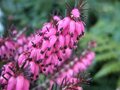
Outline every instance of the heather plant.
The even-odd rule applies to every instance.
[[[1,62],[4,62],[4,64],[1,68],[0,73],[0,85],[3,90],[29,90],[31,89],[40,90],[83,90],[82,85],[83,84],[89,84],[90,78],[86,76],[85,72],[82,76],[83,71],[84,73],[92,63],[95,57],[95,53],[91,49],[96,46],[96,42],[94,41],[89,42],[86,48],[79,53],[77,54],[75,53],[77,48],[78,41],[84,36],[85,30],[85,23],[82,18],[85,3],[84,0],[76,0],[76,4],[73,8],[70,3],[66,2],[66,16],[61,18],[59,15],[54,15],[52,16],[50,21],[45,23],[42,28],[37,30],[32,34],[29,36],[27,36],[23,33],[27,30],[24,30],[20,32],[18,31],[14,28],[4,37],[0,39],[0,58]],[[47,78],[43,82],[43,83],[38,84],[37,82],[41,76],[42,75],[43,75]]]

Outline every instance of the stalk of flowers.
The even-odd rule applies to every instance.
[[[55,34],[59,36],[54,36],[54,35],[53,33],[54,39],[53,38],[52,48],[51,45],[51,43],[48,43],[45,45],[49,44],[50,46],[48,47],[49,46],[45,46],[49,49],[47,50],[46,48],[45,51],[48,52],[48,50],[53,51],[51,50],[56,50],[51,53],[49,53],[50,57],[47,57],[49,58],[43,61],[44,65],[46,62],[47,64],[43,66],[46,67],[47,65],[48,70],[44,69],[42,69],[48,73],[52,73],[52,69],[50,68],[53,68],[57,66],[59,66],[66,60],[71,56],[72,50],[73,48],[74,50],[77,46],[78,41],[81,37],[82,36],[84,35],[84,23],[81,19],[80,21],[80,16],[81,14],[79,8],[75,7],[75,8],[71,10],[72,11],[68,13],[71,13],[66,17],[58,21],[57,26],[55,25],[56,26],[55,30],[56,30],[58,34]],[[52,65],[49,69],[49,66],[48,68],[49,62],[51,66],[51,62],[53,66]],[[48,33],[50,29],[48,28],[46,30]],[[44,32],[45,34],[43,34],[47,36],[46,33]],[[52,37],[52,36],[53,35],[49,36]],[[53,60],[52,58],[53,56]],[[52,42],[52,39],[51,40]],[[50,72],[47,72],[48,71]]]
[[[83,21],[80,20],[80,14],[79,9],[75,8],[72,11],[71,9],[70,15],[62,19],[58,18],[60,17],[54,16],[57,18],[53,18],[53,21],[48,23],[45,23],[42,29],[38,33],[33,35],[33,37],[29,43],[28,47],[30,48],[27,54],[21,54],[18,60],[19,66],[21,66],[23,62],[27,61],[25,60],[30,60],[29,64],[31,61],[33,64],[29,66],[32,67],[31,70],[32,74],[33,72],[33,77],[36,77],[36,75],[34,75],[35,69],[37,65],[37,68],[40,64],[40,71],[46,75],[54,73],[54,71],[56,68],[56,66],[59,66],[66,60],[71,56],[72,49],[75,49],[77,46],[78,41],[81,36],[83,35],[84,31],[84,25]],[[54,22],[57,21],[57,23]]]
[[[67,29],[63,29],[63,27],[62,26],[60,30],[56,28],[59,28],[60,24],[57,25],[57,26],[53,24],[50,22],[51,23],[46,23],[43,27],[41,31],[37,34],[33,35],[34,36],[32,40],[30,41],[29,45],[30,49],[26,52],[28,53],[22,53],[19,58],[18,61],[19,67],[21,67],[21,66],[24,62],[28,60],[30,67],[32,75],[33,73],[33,79],[36,80],[34,77],[38,76],[39,72],[36,76],[35,73],[40,71],[38,70],[40,69],[36,68],[39,64],[40,61],[40,68],[42,72],[43,73],[47,74],[49,73],[53,73],[53,71],[56,65],[59,66],[62,64],[61,62],[68,59],[70,57],[72,50],[70,49],[76,48],[76,46],[77,42],[72,42],[75,41],[73,40],[78,41],[78,36],[80,37],[80,36],[84,33],[80,33],[82,34],[77,36],[75,34],[75,36],[70,33],[69,32],[70,30],[68,28],[73,26],[71,24],[70,26],[68,21],[67,28]],[[78,24],[76,24],[80,26],[82,25]],[[75,26],[73,24],[74,28]],[[77,30],[75,28],[73,29]],[[83,32],[81,30],[79,31]],[[66,32],[64,31],[66,30]],[[49,58],[48,56],[49,54]],[[72,22],[72,19],[71,20]],[[59,24],[59,21],[58,22]],[[66,24],[66,21],[65,22]],[[73,44],[70,44],[71,43]],[[69,46],[66,46],[67,45]],[[65,57],[66,56],[68,57]],[[48,71],[50,72],[47,72]]]
[[[8,82],[8,81],[11,77],[11,76],[15,75],[14,74],[13,70],[12,72],[13,68],[12,70],[13,66],[13,62],[12,64],[11,62],[6,64],[2,67],[0,75],[0,86],[4,88],[4,90],[6,86]]]
[[[18,53],[20,54],[24,51],[26,51],[28,46],[27,47],[28,40],[29,42],[29,37],[27,38],[24,34],[20,36],[19,36],[16,42],[17,43]]]
[[[75,62],[71,62],[71,64],[65,68],[63,68],[65,69],[60,72],[59,73],[56,79],[56,82],[59,84],[61,84],[63,79],[66,78],[68,79],[70,83],[74,83],[77,82],[73,80],[78,80],[73,78],[76,74],[77,75],[82,72],[86,71],[90,65],[91,65],[93,60],[94,60],[95,56],[95,53],[92,51],[88,51],[84,54],[86,55],[80,56],[80,58],[77,58],[76,56],[75,60],[72,60]]]
[[[43,32],[45,32],[50,35],[51,34],[53,34],[53,31],[48,33],[46,30],[49,28],[52,30],[54,30],[52,23],[54,22],[49,22],[51,23],[47,23],[43,26],[42,31],[39,31],[32,35],[31,39],[28,44],[28,50],[23,52],[19,57],[18,60],[18,64],[20,68],[22,66],[24,62],[28,62],[26,63],[26,67],[28,64],[32,74],[32,78],[34,81],[38,78],[39,72],[40,70],[38,69],[40,69],[42,70],[40,71],[45,70],[45,68],[43,69],[41,66],[44,66],[46,64],[44,60],[44,63],[45,64],[41,63],[39,62],[43,62],[42,60],[43,60],[48,58],[48,54],[49,56],[51,51],[52,53],[54,50],[55,49],[51,50],[53,49],[50,50],[52,51],[48,50],[49,51],[49,55],[47,51],[44,50],[48,49],[47,47],[48,45],[51,41],[46,40],[48,39],[48,38],[44,36],[42,35],[44,35]],[[54,16],[54,19],[61,19],[57,16]],[[49,26],[48,28],[45,26]],[[54,39],[54,38],[55,37],[51,38]],[[40,68],[39,67],[40,64]]]
[[[37,46],[36,42],[32,42],[36,47],[30,52],[32,53],[33,51],[34,55],[33,53],[31,56],[33,55],[34,57],[37,56],[37,55],[35,55],[35,51],[36,53],[37,54],[37,51],[40,51],[41,55],[39,55],[38,56],[41,61],[41,68],[43,68],[42,72],[45,73],[52,73],[52,69],[50,69],[56,67],[54,66],[59,66],[66,60],[71,56],[72,50],[73,48],[74,50],[77,46],[78,41],[83,34],[84,32],[84,24],[81,20],[76,21],[75,19],[80,18],[80,13],[78,9],[76,8],[72,10],[71,15],[72,16],[68,16],[64,18],[63,19],[58,21],[57,24],[53,25],[55,24],[49,23],[45,24],[40,32],[40,34],[39,39],[43,39],[44,40],[40,40],[38,41],[39,43],[39,49],[35,50]],[[77,13],[77,17],[76,14],[73,13]],[[38,36],[37,39],[38,40]],[[41,43],[41,47],[40,45]],[[47,72],[48,71],[50,72]]]
[[[53,73],[53,70],[56,69],[56,66],[59,66],[66,60],[71,56],[72,50],[73,49],[77,47],[77,43],[79,39],[83,34],[84,30],[84,23],[81,21],[79,21],[75,22],[71,16],[67,17],[63,18],[65,19],[60,20],[58,16],[54,16],[56,17],[53,17],[53,21],[49,23],[44,24],[43,28],[42,29],[38,34],[34,34],[33,37],[29,43],[30,50],[29,48],[28,52],[29,53],[25,55],[21,54],[18,60],[18,62],[23,62],[29,59],[30,60],[34,62],[36,62],[36,66],[40,65],[40,71],[45,74],[47,75],[49,73]],[[79,14],[79,10],[78,10],[74,12],[76,12]],[[73,15],[72,13],[75,9],[72,10],[71,14]],[[79,18],[75,16],[74,18]],[[58,23],[53,23],[56,22]],[[40,61],[40,64],[39,63]]]
[[[10,77],[6,75],[8,74],[6,74],[2,77],[7,79],[5,79],[5,80],[1,78],[1,84],[2,82],[1,86],[5,89],[2,90],[29,90],[29,88],[30,84],[28,78],[27,80],[25,76],[21,74],[17,76],[12,76]]]
[[[42,29],[37,32],[33,34],[29,38],[29,43],[24,36],[19,37],[21,38],[16,38],[19,44],[17,48],[18,48],[17,54],[15,54],[16,59],[12,62],[11,68],[8,69],[12,70],[12,72],[8,71],[8,72],[5,72],[5,70],[2,70],[1,74],[1,78],[2,78],[0,82],[4,87],[5,89],[12,90],[29,90],[29,86],[31,82],[37,80],[40,73],[42,73],[46,75],[51,75],[55,73],[54,71],[59,67],[63,65],[62,64],[70,58],[72,53],[72,50],[77,48],[77,44],[79,39],[84,35],[84,23],[81,19],[81,12],[80,12],[82,5],[80,5],[83,3],[79,2],[82,3],[77,5],[79,6],[73,8],[69,7],[69,3],[68,5],[67,3],[68,10],[68,14],[65,18],[61,19],[57,16],[54,16],[52,21],[51,22],[45,23],[42,28]],[[82,58],[86,60],[86,62],[83,60],[74,60],[73,61],[73,66],[75,67],[69,67],[65,70],[69,71],[69,73],[71,77],[69,77],[71,82],[75,79],[72,74],[70,73],[75,71],[77,73],[82,67],[85,71],[87,68],[91,63],[93,56],[91,59],[89,58],[89,63],[86,58]],[[60,71],[59,75],[60,74],[59,76],[54,78],[58,84],[62,83],[57,80],[58,79],[61,77],[62,80],[64,78],[66,71],[64,71],[63,76]],[[72,87],[71,88],[78,88],[80,87],[74,86]],[[13,83],[11,86],[11,82],[15,82],[17,83]],[[18,85],[22,82],[25,82],[20,85]],[[25,89],[25,85],[27,85],[27,88]],[[69,90],[70,88],[66,88],[66,90],[68,89]],[[88,56],[86,57],[91,57],[92,56]],[[10,69],[13,68],[14,68],[14,70]],[[74,63],[74,61],[76,61],[76,63]],[[13,87],[17,87],[15,88],[13,89]],[[80,64],[81,66],[81,67],[79,66]],[[74,82],[75,83],[76,85],[76,82]],[[24,42],[25,40],[25,44]],[[70,68],[70,72],[69,70]],[[8,75],[9,72],[9,76]]]
[[[14,29],[15,30],[11,31],[9,36],[0,38],[0,60],[5,61],[10,61],[18,58],[17,57],[17,56],[22,53],[25,49],[27,49],[26,45],[28,44],[26,44],[28,41],[28,39],[23,33],[24,30],[20,32],[18,32],[18,31]]]
[[[12,42],[14,41],[8,38],[3,39],[5,38],[0,38],[0,61],[3,60],[1,61],[6,61],[12,59],[13,57],[14,52],[15,53],[16,48],[15,45],[16,47],[15,42]]]
[[[70,88],[75,86],[80,87],[79,85],[81,85],[83,83],[87,84],[87,82],[88,84],[90,80],[87,76],[86,78],[85,75],[83,77],[78,75],[81,74],[81,73],[86,71],[92,63],[95,57],[95,52],[92,51],[91,48],[95,48],[97,45],[95,41],[90,41],[88,44],[88,48],[84,50],[82,54],[81,54],[79,58],[78,57],[74,57],[74,61],[73,59],[69,64],[65,64],[68,66],[64,66],[63,70],[59,71],[54,78],[57,78],[55,80],[53,79],[52,83],[53,82],[55,82],[59,85],[63,85],[61,87],[67,88],[71,87]],[[75,77],[78,76],[80,77]],[[69,89],[72,90],[74,89]],[[66,88],[65,90],[67,90]]]
[[[46,80],[46,82],[44,84],[39,86],[39,87],[41,86],[46,87],[46,84],[50,82],[50,86],[51,88],[54,83],[57,83],[62,89],[63,90],[70,90],[68,89],[67,88],[76,87],[74,86],[78,87],[82,87],[78,85],[81,85],[83,83],[87,83],[89,82],[89,78],[88,80],[81,77],[82,76],[78,77],[75,77],[81,73],[86,71],[92,63],[95,57],[95,53],[89,49],[86,49],[79,58],[75,56],[73,59],[74,60],[69,60],[69,64],[68,61],[66,65],[65,63],[63,67],[62,65],[63,68],[62,69],[60,68],[56,69],[60,71],[58,72],[57,72],[50,76],[53,76]],[[64,88],[65,88],[67,89],[63,89]],[[69,89],[72,90],[74,89]]]
[[[89,83],[90,79],[88,78],[84,78],[81,76],[79,76],[79,74],[86,71],[92,63],[95,57],[95,52],[92,51],[91,48],[95,48],[97,45],[95,41],[90,41],[88,44],[88,48],[83,51],[79,58],[75,56],[73,60],[70,61],[70,62],[63,66],[63,68],[58,72],[51,78],[54,78],[49,80],[54,80],[50,82],[52,82],[50,85],[55,82],[63,88],[64,86],[64,88],[69,88],[70,86],[70,88],[75,86],[80,87],[79,85],[81,85],[83,83]],[[78,76],[80,77],[75,77]],[[74,89],[69,89],[72,90]],[[64,89],[66,90],[68,89]]]
[[[26,26],[25,28],[24,28],[20,31],[19,31],[15,28],[13,28],[12,33],[12,37],[11,37],[13,41],[14,41],[16,45],[16,50],[17,48],[16,52],[18,53],[19,56],[23,51],[27,50],[27,46],[28,48],[27,44],[29,41],[31,37],[29,36],[28,38],[24,33],[26,32],[27,28]]]
[[[23,64],[22,67],[19,67],[17,63],[14,61],[15,62],[10,62],[4,65],[1,70],[0,77],[0,86],[1,86],[3,90],[29,90],[30,83],[31,79],[31,73],[29,73],[29,69],[28,66],[25,66],[26,63]],[[25,67],[27,68],[24,68]]]
[[[3,65],[3,66],[0,70],[0,85],[3,89],[8,90],[14,90],[10,88],[9,85],[9,79],[11,84],[12,83],[11,78],[13,79],[13,77],[16,78],[18,78],[16,77],[23,73],[22,71],[24,70],[20,69],[22,70],[18,69],[17,64],[18,55],[22,53],[26,48],[26,46],[25,46],[28,40],[28,38],[23,34],[24,30],[19,32],[15,29],[13,29],[9,34],[9,36],[7,37],[0,38],[0,57],[1,61],[6,63],[8,64]],[[18,71],[22,72],[18,74]],[[23,50],[20,50],[21,49]]]

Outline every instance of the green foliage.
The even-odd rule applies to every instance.
[[[120,77],[119,77],[117,85],[118,88],[120,88]]]
[[[59,84],[58,86],[55,82],[55,85],[54,83],[51,89],[52,90],[60,90]]]
[[[106,75],[115,73],[120,72],[120,67],[119,69],[120,63],[120,61],[116,62],[115,60],[114,62],[110,62],[105,64],[106,65],[103,65],[100,71],[96,74],[94,78],[96,79],[102,77],[106,76]]]
[[[57,2],[54,0],[46,0],[48,1],[44,0],[0,0],[0,6],[5,14],[7,18],[11,18],[13,20],[11,20],[12,22],[11,23],[16,25],[18,27],[23,27],[27,25],[28,25],[35,28],[40,28],[42,24],[48,20],[50,16],[51,13],[52,15],[52,10],[58,9],[56,8],[61,4],[60,0],[57,1]],[[62,9],[59,6],[60,10]],[[6,24],[8,23],[7,21]]]
[[[37,83],[39,84],[43,83],[46,79],[45,75],[41,74],[40,73],[39,79]]]

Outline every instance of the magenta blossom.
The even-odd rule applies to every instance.
[[[46,77],[49,76],[47,80],[43,86],[45,86],[48,81],[50,85],[49,89],[51,90],[52,85],[55,83],[59,84],[58,85],[64,87],[60,90],[82,90],[82,88],[81,83],[85,81],[84,79],[79,79],[76,76],[83,72],[87,70],[90,65],[91,65],[93,60],[95,57],[95,53],[91,50],[92,46],[88,45],[90,46],[84,51],[82,55],[78,57],[74,55],[73,50],[77,49],[77,45],[80,39],[81,39],[85,32],[85,24],[83,20],[81,18],[81,13],[82,13],[79,5],[76,7],[67,7],[67,16],[60,18],[61,17],[56,15],[52,17],[51,21],[44,24],[43,27],[28,37],[26,37],[24,33],[23,35],[24,29],[23,32],[18,32],[15,30],[13,30],[12,35],[14,37],[6,38],[0,38],[0,61],[7,61],[5,65],[1,68],[0,73],[0,86],[1,86],[3,90],[30,90],[33,85],[38,79],[41,74],[45,75]],[[95,46],[95,42],[91,45]]]

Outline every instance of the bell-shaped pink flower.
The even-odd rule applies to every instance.
[[[80,17],[80,13],[78,9],[76,8],[74,8],[71,13],[73,16],[73,17],[78,18]]]
[[[16,89],[14,90],[23,90],[25,79],[23,75],[19,75],[18,77],[17,75],[16,82]]]
[[[57,30],[55,28],[51,28],[48,30],[50,31],[45,34],[46,37],[51,37],[49,36],[55,35]]]
[[[26,79],[24,79],[24,83],[23,88],[22,90],[30,90],[30,82]]]
[[[57,37],[54,35],[50,37],[49,48],[53,47],[53,46],[56,42],[57,41]]]
[[[58,43],[60,47],[60,49],[63,49],[65,44],[65,37],[62,35],[60,35],[59,38],[59,43]]]
[[[71,20],[70,23],[69,32],[72,37],[73,37],[73,36],[75,32],[75,28],[76,30],[75,25],[75,21]]]
[[[15,90],[16,84],[16,78],[12,76],[9,80],[8,82],[7,89],[8,90]],[[23,82],[22,81],[22,83],[23,83]]]

